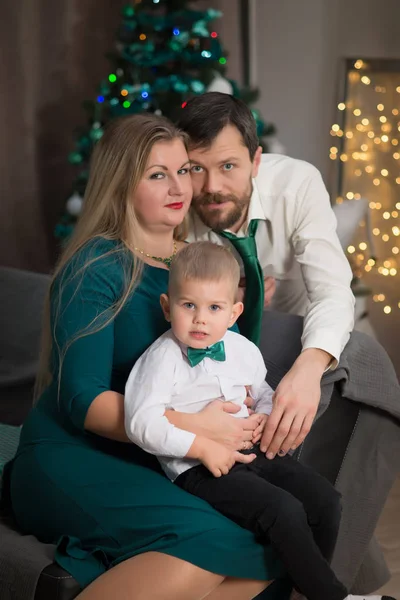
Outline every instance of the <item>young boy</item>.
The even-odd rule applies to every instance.
[[[164,415],[167,408],[195,414],[216,398],[236,403],[241,409],[232,417],[249,417],[245,402],[248,391],[254,400],[254,411],[259,414],[260,425],[264,427],[272,406],[273,391],[265,380],[266,368],[258,347],[242,336],[227,329],[233,326],[243,309],[243,303],[235,301],[240,275],[239,265],[228,248],[208,242],[198,242],[189,245],[180,251],[171,266],[168,293],[161,296],[161,305],[166,319],[171,322],[171,329],[158,339],[135,364],[127,382],[125,394],[125,426],[129,438],[148,452],[156,455],[167,476],[185,490],[202,498],[240,525],[253,531],[261,543],[271,543],[280,557],[297,590],[311,600],[328,600],[361,599],[365,597],[349,595],[345,587],[337,579],[329,565],[337,538],[341,511],[339,494],[323,477],[289,456],[267,459],[257,445],[249,452],[233,451],[218,443],[173,426]],[[369,599],[381,600],[382,596],[374,596]]]

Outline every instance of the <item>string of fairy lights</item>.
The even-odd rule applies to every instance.
[[[398,277],[400,270],[399,262],[400,244],[400,73],[373,71],[368,61],[357,59],[348,73],[347,88],[347,97],[338,104],[338,122],[333,124],[330,132],[335,141],[330,149],[330,160],[341,162],[342,179],[341,194],[335,201],[340,204],[347,200],[354,201],[367,198],[369,203],[370,227],[364,220],[360,225],[356,241],[347,247],[347,252],[355,277],[373,278],[373,288],[382,287],[373,296],[374,301],[382,304],[383,312],[388,315],[396,308],[400,309],[399,284],[395,285],[384,279]]]

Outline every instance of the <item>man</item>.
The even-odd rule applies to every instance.
[[[352,273],[336,234],[336,221],[330,206],[328,194],[318,171],[309,163],[279,155],[263,155],[258,141],[255,122],[251,112],[243,102],[226,94],[211,92],[192,98],[183,109],[179,125],[190,137],[189,153],[194,193],[189,240],[208,240],[232,246],[242,266],[246,278],[244,303],[251,307],[241,329],[252,340],[258,342],[263,307],[267,307],[304,316],[302,352],[276,389],[273,408],[260,447],[272,459],[277,453],[283,455],[300,445],[310,430],[320,401],[320,382],[324,371],[335,366],[354,326],[354,298],[350,288]]]

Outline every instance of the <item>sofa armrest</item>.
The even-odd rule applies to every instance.
[[[42,571],[37,584],[34,600],[73,600],[80,593],[81,588],[74,578],[70,574],[54,562]]]

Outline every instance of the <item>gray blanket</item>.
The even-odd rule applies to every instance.
[[[400,386],[392,364],[386,352],[377,341],[362,333],[353,332],[343,352],[337,369],[326,373],[322,379],[321,398],[317,419],[328,409],[334,386],[340,391],[341,396],[360,405],[358,417],[335,483],[342,496],[343,511],[340,532],[332,565],[338,577],[354,593],[363,594],[375,591],[388,580],[390,576],[379,548],[373,536],[380,515],[388,495],[400,468]],[[264,318],[261,347],[268,370],[267,379],[274,389],[289,369],[301,350],[302,317],[266,312]],[[301,451],[297,454],[301,460]]]
[[[367,593],[379,587],[387,577],[387,572],[379,561],[379,552],[373,540],[373,533],[380,513],[400,465],[400,388],[392,365],[385,351],[376,341],[355,331],[344,351],[339,366],[335,371],[329,372],[323,378],[319,416],[328,408],[334,385],[339,386],[342,396],[360,404],[359,417],[340,470],[336,484],[343,497],[344,510],[339,540],[333,564],[336,573],[354,593]],[[35,587],[41,571],[53,561],[54,546],[41,544],[31,536],[21,536],[0,521],[0,599],[5,600],[33,600]],[[301,348],[302,318],[276,313],[265,313],[261,347],[268,370],[268,380],[274,388],[293,363]]]
[[[400,386],[391,361],[383,347],[375,340],[365,334],[354,331],[342,353],[338,367],[334,370],[327,372],[322,379],[321,400],[317,417],[322,415],[329,405],[334,384],[338,386],[343,397],[384,411],[395,418],[400,420]],[[264,357],[268,371],[267,380],[274,389],[290,368],[301,351],[301,338],[303,323],[302,317],[273,312],[265,312],[264,317],[261,343],[260,347]]]

